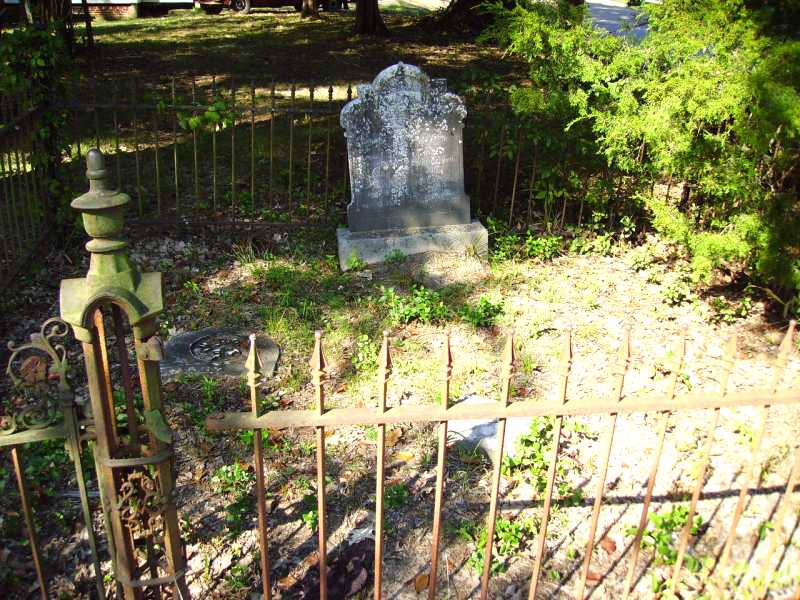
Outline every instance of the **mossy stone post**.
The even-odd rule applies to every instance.
[[[163,412],[159,363],[163,355],[156,319],[163,309],[161,273],[140,273],[127,255],[127,242],[121,238],[128,195],[108,189],[103,155],[94,148],[87,155],[87,174],[91,189],[72,202],[72,207],[81,212],[85,229],[92,239],[85,245],[91,256],[87,277],[61,281],[60,301],[62,318],[72,326],[75,336],[82,344],[97,438],[96,453],[101,496],[111,538],[110,543],[117,586],[126,600],[140,600],[149,586],[171,591],[175,600],[185,600],[190,597],[185,580],[185,560],[174,499],[174,489],[172,437]],[[125,320],[130,327],[138,372],[138,386],[131,372]],[[110,350],[119,362],[119,378],[111,377]],[[113,345],[106,343],[106,325],[112,325]],[[124,411],[115,410],[115,399],[119,405],[124,397]],[[166,573],[163,568],[162,557],[166,559]]]

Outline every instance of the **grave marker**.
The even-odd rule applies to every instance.
[[[464,192],[463,151],[462,131],[466,110],[462,99],[447,91],[445,79],[431,79],[417,67],[400,63],[382,71],[371,84],[358,86],[358,97],[345,106],[340,116],[347,140],[351,183],[351,201],[348,207],[348,227],[337,230],[340,264],[345,270],[357,260],[368,264],[382,262],[390,253],[397,252],[410,255],[428,252],[473,250],[480,256],[486,255],[488,235],[485,228],[477,221],[471,221],[469,198]]]

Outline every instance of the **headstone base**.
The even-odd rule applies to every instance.
[[[360,232],[352,232],[346,228],[337,228],[338,253],[341,270],[351,269],[354,263],[375,264],[384,262],[388,256],[398,253],[409,256],[426,253],[445,252],[450,253],[464,251],[471,252],[484,260],[488,254],[488,231],[478,220],[468,224],[409,229]]]

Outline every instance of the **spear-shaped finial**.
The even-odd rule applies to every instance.
[[[323,353],[321,338],[323,333],[319,330],[315,332],[315,346],[309,364],[316,393],[318,414],[324,413],[324,397],[322,387],[322,381],[326,378],[328,366]]]
[[[392,363],[389,348],[389,331],[384,329],[382,336],[382,342],[378,360],[379,370],[386,376],[391,373],[392,367]]]
[[[262,362],[256,346],[256,334],[249,334],[249,352],[245,363],[245,367],[247,371],[248,383],[252,388],[256,385],[262,376],[263,363]]]
[[[386,403],[388,379],[392,369],[392,363],[389,348],[389,331],[384,329],[381,347],[378,358],[378,373],[377,377],[378,389],[378,406],[382,412],[386,410]]]
[[[501,377],[502,383],[502,400],[505,405],[508,405],[510,398],[510,384],[511,378],[515,370],[516,359],[515,340],[515,330],[511,329],[508,333],[505,346],[502,355]]]
[[[445,338],[442,350],[441,363],[443,368],[442,391],[442,403],[445,409],[447,409],[449,405],[450,385],[452,374],[452,368],[451,333],[449,329],[445,334]]]

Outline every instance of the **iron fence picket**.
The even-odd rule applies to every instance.
[[[231,88],[230,92],[231,98],[231,117],[232,121],[231,126],[231,154],[230,169],[231,173],[230,186],[230,204],[231,214],[235,214],[235,209],[238,204],[236,194],[236,136],[235,138],[237,117],[236,110],[236,87],[233,77],[231,80]]]
[[[293,173],[294,159],[294,113],[296,94],[296,84],[292,82],[290,90],[290,105],[291,111],[287,113],[288,124],[289,128],[288,159],[288,186],[286,200],[289,207],[294,207]]]
[[[175,77],[173,76],[171,80],[171,95],[173,111],[172,123],[173,161],[174,188],[175,204],[176,211],[180,212],[180,193],[179,184],[178,133],[178,113],[176,97]]]
[[[250,194],[250,205],[254,212],[257,206],[256,199],[255,179],[256,147],[256,128],[255,124],[256,106],[256,90],[255,81],[250,81],[250,98],[251,102],[250,109]]]

